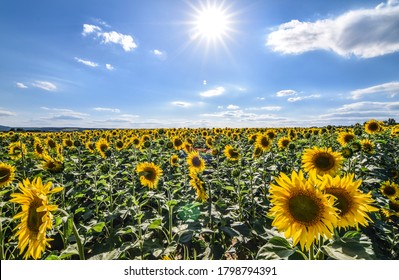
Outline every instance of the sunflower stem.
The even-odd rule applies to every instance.
[[[81,260],[85,260],[84,248],[81,237],[80,236],[77,229],[73,219],[73,216],[64,210],[60,208],[57,208],[57,211],[63,214],[68,218],[71,218],[72,224],[73,233],[74,233],[78,248],[79,256]]]
[[[309,260],[313,260],[315,259],[314,252],[314,243],[312,243],[309,250]]]

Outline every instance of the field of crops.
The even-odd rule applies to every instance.
[[[207,259],[219,260],[292,259],[399,259],[399,126],[372,120],[350,127],[288,128],[142,129],[89,130],[78,132],[0,132],[1,259],[175,259],[184,260]]]

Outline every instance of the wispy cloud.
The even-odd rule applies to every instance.
[[[245,110],[256,111],[262,110],[269,111],[279,111],[283,108],[280,106],[264,106],[260,107],[253,107],[245,108]]]
[[[13,112],[5,110],[2,110],[0,107],[0,117],[7,117],[14,116],[17,115]]]
[[[46,81],[34,81],[36,82],[32,83],[32,86],[48,91],[55,91],[57,90],[57,86],[54,84],[50,82]]]
[[[229,104],[226,108],[229,110],[235,110],[241,108],[239,106],[230,104],[230,106]]]
[[[294,95],[297,93],[295,90],[288,89],[286,90],[282,90],[277,92],[276,95],[276,96],[281,97],[289,96]]]
[[[93,110],[101,112],[107,112],[120,113],[120,109],[116,108],[109,108],[99,107],[95,107],[97,108],[93,108]]]
[[[388,96],[393,97],[398,94],[399,94],[399,82],[388,82],[390,83],[386,83],[366,88],[362,89],[357,89],[353,91],[350,92],[352,100],[353,99],[359,99],[367,95],[375,94],[376,93],[390,95]]]
[[[174,101],[170,103],[174,106],[185,108],[187,108],[193,106],[193,104],[189,102],[181,101]]]
[[[83,120],[90,115],[86,113],[84,113],[78,112],[70,109],[58,108],[39,107],[43,110],[48,111],[48,116],[42,118],[42,119],[47,120]]]
[[[82,35],[86,36],[90,34],[97,35],[95,36],[102,38],[101,43],[106,44],[116,44],[121,45],[124,51],[128,52],[138,47],[135,41],[131,35],[128,35],[120,33],[116,31],[112,31],[106,32],[102,30],[99,26],[88,24],[83,24],[83,28]]]
[[[224,94],[225,90],[225,88],[220,86],[221,87],[216,87],[216,88],[205,91],[200,93],[200,96],[205,97],[210,97],[219,96],[223,94]]]
[[[342,56],[347,57],[353,55],[364,58],[369,58],[383,55],[399,51],[399,38],[394,30],[399,30],[399,7],[396,1],[390,1],[386,4],[380,5],[373,9],[361,9],[349,11],[335,18],[328,18],[311,22],[304,22],[296,20],[281,24],[278,28],[267,36],[267,41],[266,45],[274,51],[286,54],[300,54],[306,52],[320,49],[334,52]]]
[[[17,88],[24,89],[28,88],[29,87],[24,84],[20,82],[17,82],[16,85]]]
[[[319,98],[322,96],[318,94],[314,94],[314,95],[303,96],[293,97],[287,99],[288,102],[296,102],[308,99],[312,99]]]
[[[76,57],[74,59],[78,62],[90,67],[98,67],[98,64],[94,62],[88,60],[84,60],[80,58]]]

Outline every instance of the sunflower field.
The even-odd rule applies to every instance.
[[[387,125],[375,119],[365,123],[344,127],[333,126],[306,128],[233,128],[125,129],[43,132],[0,132],[0,187],[1,201],[0,256],[2,260],[28,259],[155,260],[165,259],[192,260],[327,259],[399,259],[399,125]]]

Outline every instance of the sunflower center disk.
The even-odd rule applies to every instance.
[[[307,225],[311,225],[318,222],[321,210],[318,201],[313,197],[309,195],[305,194],[300,194],[295,196],[290,199],[288,204],[289,210],[294,219],[299,222]]]
[[[334,205],[334,206],[340,210],[339,216],[343,216],[351,209],[352,201],[350,198],[350,194],[345,191],[346,190],[335,188],[331,188],[326,190],[326,193],[330,194],[336,197],[337,199]]]
[[[11,174],[10,172],[11,171],[5,168],[0,168],[0,182],[5,182],[9,179]]]
[[[156,174],[154,170],[152,169],[146,169],[143,173],[143,175],[147,180],[152,181],[157,177],[155,176]]]
[[[318,155],[315,160],[315,166],[319,169],[325,171],[327,171],[334,167],[334,159],[330,154],[326,153],[321,153],[323,154]]]
[[[37,212],[37,208],[41,206],[41,201],[38,201],[36,198],[35,201],[32,202],[29,208],[28,218],[27,223],[27,225],[30,231],[36,234],[40,233],[39,232],[39,229],[42,222],[42,217],[44,216],[45,212]]]
[[[388,186],[384,188],[384,191],[385,195],[391,196],[395,195],[396,191],[395,188],[391,187],[392,186]],[[1,179],[1,171],[0,173],[0,181]]]
[[[201,162],[199,158],[200,157],[193,157],[192,160],[192,165],[195,167],[199,167],[201,166]]]

